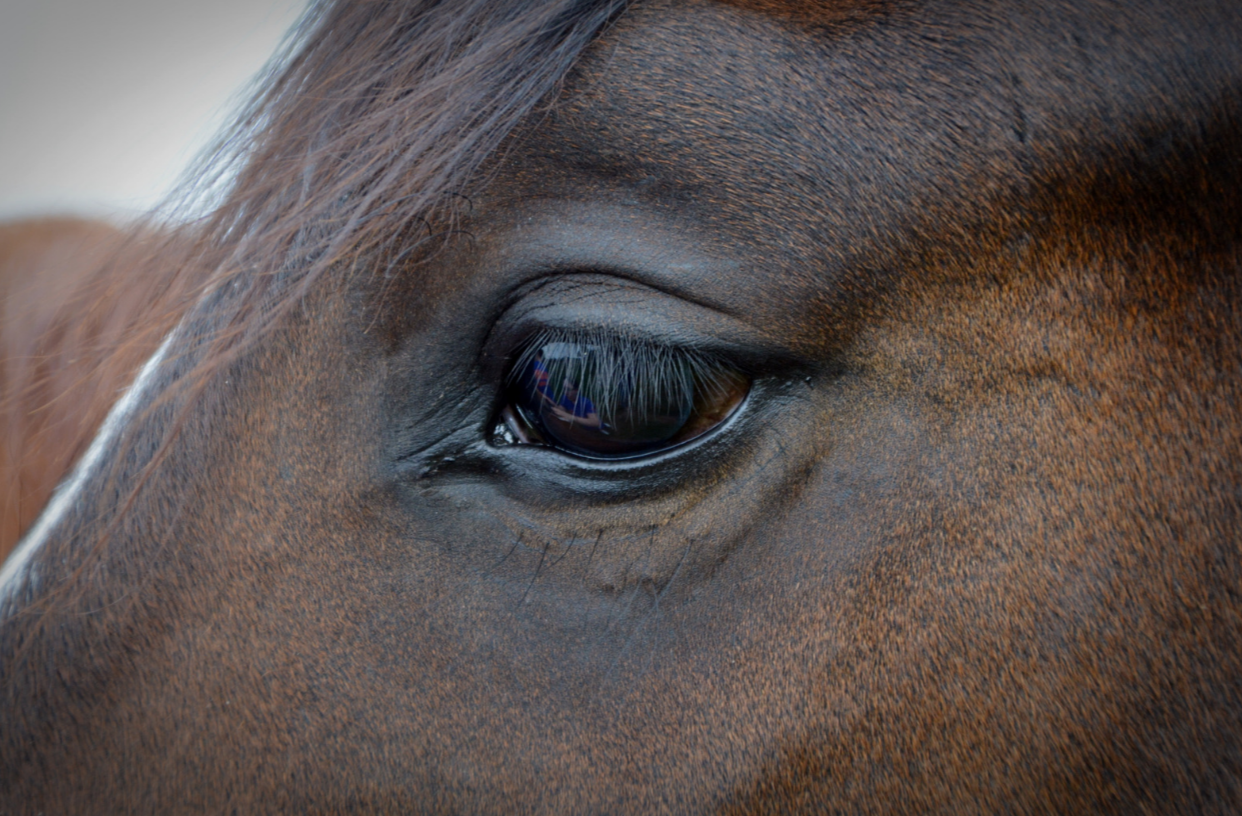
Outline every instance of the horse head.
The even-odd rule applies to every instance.
[[[201,270],[178,322],[5,570],[0,767],[9,811],[592,812],[1039,812],[1230,811],[1242,805],[1242,561],[1239,550],[1242,176],[1242,17],[1230,4],[751,1],[322,3],[313,12],[224,149],[227,189],[217,211],[182,231],[169,270]]]

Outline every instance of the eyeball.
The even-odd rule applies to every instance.
[[[720,425],[737,409],[749,391],[749,380],[736,370],[703,354],[611,337],[578,338],[544,335],[523,349],[510,373],[498,439],[546,446],[589,458],[617,459],[635,457],[671,448],[696,438]]]

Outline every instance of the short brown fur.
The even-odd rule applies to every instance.
[[[320,6],[237,133],[242,172],[220,208],[168,251],[201,292],[142,413],[4,606],[0,806],[14,812],[449,812],[1232,813],[1242,809],[1242,421],[1242,160],[1242,18],[1229,3],[844,3],[652,1],[632,4],[347,4]],[[526,338],[548,327],[612,330],[727,355],[754,380],[747,403],[725,427],[680,450],[626,463],[601,464],[492,437],[510,362]]]

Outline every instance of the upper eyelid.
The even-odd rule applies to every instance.
[[[484,357],[507,371],[517,353],[542,332],[550,330],[588,334],[612,334],[666,348],[717,358],[743,371],[805,364],[810,362],[745,321],[721,311],[635,281],[595,271],[576,271],[545,275],[516,289],[493,321],[483,342]]]
[[[531,313],[554,307],[566,307],[582,303],[593,304],[605,300],[614,308],[630,304],[647,306],[654,302],[677,306],[682,309],[706,312],[724,320],[738,320],[737,316],[709,303],[705,303],[679,292],[656,286],[621,273],[590,268],[550,269],[527,280],[511,291],[497,318],[498,322],[506,318],[521,320],[524,313]]]

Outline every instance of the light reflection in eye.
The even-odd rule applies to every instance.
[[[546,445],[582,455],[601,458],[626,458],[669,448],[700,436],[725,420],[734,411],[748,392],[749,382],[742,374],[707,355],[605,336],[582,338],[548,334],[537,339],[521,354],[509,377],[508,404],[502,413],[503,427],[498,428],[497,440]]]

